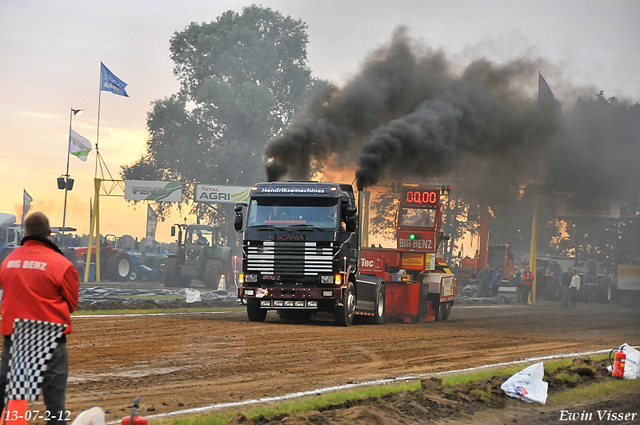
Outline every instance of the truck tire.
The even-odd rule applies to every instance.
[[[384,284],[380,283],[376,291],[375,311],[374,314],[373,323],[377,325],[381,325],[385,323],[386,319],[386,288]]]
[[[180,274],[180,259],[177,257],[168,257],[165,261],[163,272],[163,279],[165,287],[190,287],[191,278],[186,278]]]
[[[340,326],[351,326],[353,322],[356,300],[355,287],[353,283],[349,282],[343,298],[341,301],[340,305],[336,306],[334,312],[334,316],[336,324]]]
[[[106,268],[107,276],[111,281],[120,282],[128,281],[133,268],[132,261],[128,253],[121,251],[117,251],[110,255],[107,261]]]
[[[249,321],[254,322],[264,322],[266,318],[267,313],[267,309],[260,309],[260,300],[255,298],[247,298],[247,313]]]
[[[204,286],[209,289],[217,289],[222,273],[222,261],[218,259],[209,259],[206,263],[204,272],[203,281]]]

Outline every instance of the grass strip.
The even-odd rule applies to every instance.
[[[230,409],[222,411],[184,417],[176,419],[159,419],[152,421],[158,425],[224,425],[229,423],[237,413],[243,413],[248,419],[261,417],[270,418],[281,415],[302,415],[306,412],[344,403],[348,401],[362,400],[372,397],[380,397],[387,394],[418,390],[421,386],[419,379],[401,383],[359,388],[352,390],[323,394],[316,396],[257,406],[246,409]],[[640,379],[634,380],[611,381],[569,390],[550,396],[547,404],[554,403],[560,404],[568,402],[583,401],[589,398],[597,398],[616,393],[638,390],[640,386]],[[484,370],[467,374],[446,376],[442,380],[442,386],[452,386],[471,383],[488,379],[494,376],[511,376],[529,365],[518,365],[505,368]],[[545,362],[545,371],[552,372],[559,368],[571,365],[574,358],[564,358]],[[609,356],[600,354],[589,357],[595,361],[599,361]]]

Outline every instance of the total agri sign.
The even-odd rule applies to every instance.
[[[203,184],[196,184],[195,189],[195,202],[206,203],[246,203],[249,201],[250,187],[226,186]]]

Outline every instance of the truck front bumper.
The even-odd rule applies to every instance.
[[[340,300],[342,297],[342,287],[316,288],[271,288],[249,287],[240,287],[238,290],[238,298],[243,299],[253,298],[260,300],[260,307],[266,309],[318,309],[319,301],[326,300]]]

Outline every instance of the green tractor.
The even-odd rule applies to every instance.
[[[189,287],[193,279],[200,280],[207,289],[218,289],[221,276],[225,275],[226,291],[235,289],[232,276],[232,254],[230,248],[218,245],[218,232],[216,227],[210,225],[188,224],[178,224],[171,227],[171,235],[176,236],[177,227],[177,255],[171,255],[165,260],[163,272],[163,279],[166,287]]]

